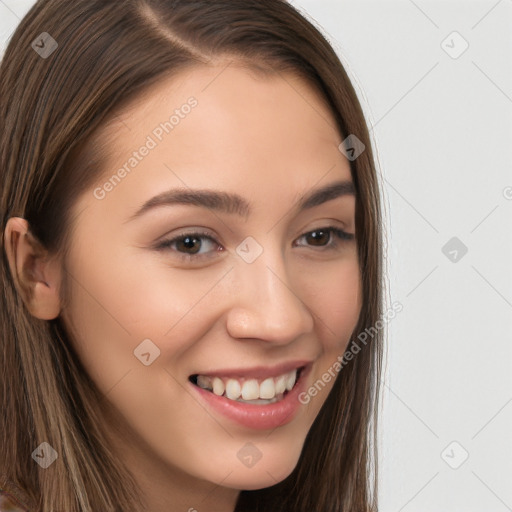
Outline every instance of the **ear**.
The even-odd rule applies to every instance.
[[[50,258],[48,252],[30,232],[28,223],[25,219],[18,217],[11,217],[7,222],[4,234],[5,248],[11,272],[17,289],[30,313],[39,319],[50,320],[58,316],[61,308],[59,290],[61,279],[60,262],[55,258]]]

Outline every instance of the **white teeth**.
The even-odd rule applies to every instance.
[[[239,398],[241,393],[241,386],[239,381],[234,379],[228,379],[226,385],[226,397],[230,399],[235,400]]]
[[[275,381],[275,390],[276,394],[278,394],[283,393],[286,389],[286,375],[280,375]]]
[[[293,370],[293,371],[286,375],[286,388],[289,392],[292,389],[296,381],[296,378],[297,370]]]
[[[259,389],[259,397],[263,399],[269,399],[273,398],[276,394],[275,384],[274,383],[274,379],[272,378],[267,378],[260,384]]]
[[[264,399],[248,400],[238,399],[238,401],[245,403],[257,405],[264,405],[274,403],[278,401],[278,400],[277,396],[273,398],[268,400]]]
[[[219,377],[215,377],[213,380],[213,393],[219,396],[223,394],[225,390],[225,386],[223,381]]]
[[[241,391],[242,398],[245,400],[254,400],[260,398],[260,388],[256,379],[252,379],[244,382]]]
[[[202,388],[205,389],[211,388],[211,381],[210,377],[199,375],[197,379],[197,385]]]
[[[197,375],[197,385],[202,388],[211,391],[218,396],[224,396],[232,400],[245,401],[249,403],[261,404],[272,403],[281,399],[286,391],[291,391],[296,383],[297,377],[297,370],[295,369],[286,374],[275,377],[271,377],[264,379],[261,383],[255,379],[240,380],[232,378],[211,377],[204,375]]]

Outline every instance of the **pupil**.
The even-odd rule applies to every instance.
[[[183,239],[182,240],[183,246],[184,244],[186,250],[188,250],[193,249],[194,243],[198,241],[198,238],[188,236]],[[192,251],[193,254],[197,253],[199,250],[199,246],[196,251]]]
[[[312,232],[311,236],[313,240],[318,242],[320,240],[321,243],[322,234],[324,236],[329,233],[326,231],[317,230],[317,231]],[[324,245],[320,243],[320,244],[316,243],[318,244],[312,244],[315,245]],[[320,234],[319,236],[317,235]]]

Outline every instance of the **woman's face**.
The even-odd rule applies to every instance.
[[[100,140],[111,152],[100,180],[78,199],[67,266],[71,302],[62,314],[84,366],[118,416],[113,444],[146,488],[169,485],[190,489],[192,481],[234,489],[256,489],[271,486],[287,477],[295,467],[308,432],[334,383],[326,377],[347,345],[360,313],[360,275],[355,240],[336,231],[355,234],[355,200],[348,161],[337,147],[342,142],[330,110],[305,82],[288,73],[262,78],[238,65],[194,68],[158,84],[116,118],[101,134]],[[295,384],[293,371],[303,367]],[[250,403],[236,401],[241,392]],[[306,392],[317,382],[316,394]]]

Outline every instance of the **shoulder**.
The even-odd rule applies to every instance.
[[[30,512],[24,503],[28,502],[28,498],[20,488],[11,482],[4,478],[0,478],[0,512]]]
[[[19,503],[16,498],[6,491],[1,489],[0,490],[0,512],[28,512],[28,510]]]

